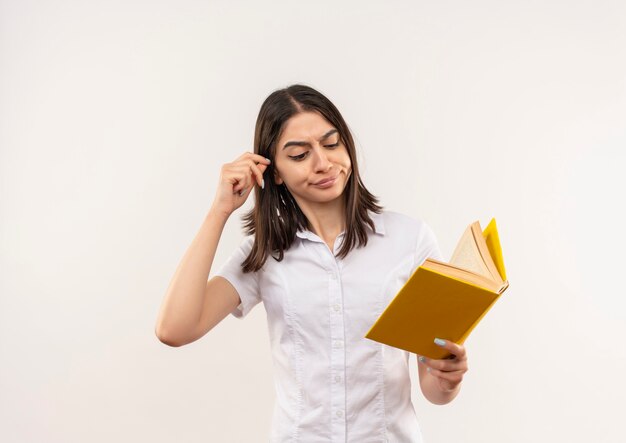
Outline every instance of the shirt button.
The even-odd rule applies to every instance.
[[[340,312],[340,308],[341,308],[339,304],[335,304],[333,307],[334,310],[338,312],[339,310]]]
[[[334,347],[337,348],[341,348],[343,344],[344,343],[340,340],[335,340],[334,343]]]
[[[337,417],[341,417],[339,418],[343,417],[343,412],[342,410],[338,410],[336,413]]]
[[[335,375],[335,380],[336,382],[340,382],[341,380],[341,376],[337,375],[336,377]]]
[[[334,272],[332,271],[328,271],[329,276],[332,280],[336,279],[336,276]]]

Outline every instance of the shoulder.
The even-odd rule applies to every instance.
[[[426,258],[431,257],[438,260],[443,261],[444,259],[439,248],[437,238],[433,230],[426,221],[420,218],[393,211],[387,211],[384,216],[385,223],[388,227],[386,232],[390,234],[389,244],[394,246],[396,250],[404,250],[413,257],[413,270],[422,263]]]
[[[254,245],[255,237],[254,235],[247,235],[235,241],[235,246],[228,255],[224,267],[235,267],[237,268],[242,267],[244,262],[250,254]]]
[[[255,236],[253,235],[247,235],[245,236],[239,240],[238,244],[234,252],[240,254],[245,254],[247,255],[251,250],[253,246],[255,240]]]
[[[395,211],[384,210],[380,215],[385,223],[386,231],[391,233],[398,232],[404,233],[412,231],[419,235],[431,234],[432,230],[428,224],[423,219],[399,212]]]

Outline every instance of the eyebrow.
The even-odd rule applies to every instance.
[[[283,146],[283,150],[290,146],[306,146],[310,147],[311,146],[309,142],[303,141],[289,141]],[[322,136],[319,140],[320,142],[326,139],[332,135],[333,134],[338,132],[338,130],[336,129],[331,129]]]

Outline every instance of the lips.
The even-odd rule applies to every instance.
[[[312,184],[316,185],[320,185],[334,180],[338,177],[336,175],[335,177],[331,177],[323,179],[322,180]]]

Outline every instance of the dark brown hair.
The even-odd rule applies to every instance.
[[[265,181],[264,190],[255,185],[255,203],[253,208],[241,217],[246,235],[255,235],[252,250],[242,265],[244,272],[256,271],[261,268],[270,254],[276,261],[282,261],[285,252],[293,243],[297,231],[309,229],[308,220],[287,188],[274,182],[274,158],[276,147],[286,122],[296,114],[304,112],[318,112],[338,130],[340,139],[347,149],[350,158],[352,171],[344,192],[346,227],[343,244],[337,256],[344,259],[357,242],[359,247],[367,245],[366,223],[374,231],[374,223],[368,214],[368,210],[380,214],[384,208],[378,204],[378,198],[369,192],[362,183],[358,168],[354,141],[349,129],[337,108],[323,94],[308,86],[300,84],[295,84],[288,87],[272,92],[262,104],[256,122],[254,140],[254,152],[272,160],[265,172],[270,179]]]

